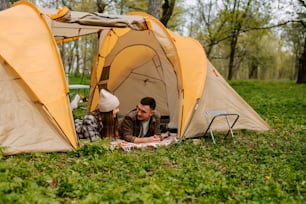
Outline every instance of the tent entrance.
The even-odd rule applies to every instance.
[[[173,106],[169,106],[169,104],[177,104],[178,98],[177,91],[177,81],[176,76],[171,65],[165,56],[163,52],[157,52],[157,50],[148,45],[142,45],[136,44],[124,48],[114,55],[111,54],[106,60],[109,64],[109,79],[108,86],[122,102],[120,106],[120,113],[125,114],[134,108],[139,102],[142,97],[149,96],[155,98],[157,105],[157,109],[164,118],[168,118],[168,120],[162,120],[169,122],[170,118],[176,125],[177,115],[176,113],[177,109]],[[116,79],[116,81],[112,81],[111,79]]]
[[[111,64],[110,69],[110,78],[114,77],[118,79],[112,83],[110,81],[109,86],[114,92],[118,96],[120,100],[124,100],[124,104],[119,108],[126,113],[137,105],[142,97],[149,96],[156,98],[158,111],[163,115],[169,115],[169,111],[166,98],[167,98],[167,91],[164,80],[163,68],[160,62],[159,56],[154,52],[154,50],[148,47],[140,45],[137,45],[126,48],[116,55]]]

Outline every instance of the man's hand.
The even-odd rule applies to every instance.
[[[149,138],[152,138],[152,142],[161,141],[161,136],[159,135],[155,135]]]

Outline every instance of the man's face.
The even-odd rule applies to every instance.
[[[153,109],[152,111],[149,105],[145,105],[139,104],[137,107],[136,112],[137,110],[137,119],[141,121],[146,121],[150,119],[150,118],[154,113]]]

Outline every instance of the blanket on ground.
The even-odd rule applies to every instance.
[[[157,142],[153,142],[137,144],[125,141],[125,140],[118,139],[114,141],[111,142],[110,147],[111,150],[114,150],[118,148],[122,149],[124,151],[128,152],[134,149],[141,149],[141,150],[153,148],[157,148],[161,146],[167,146],[173,143],[175,143],[179,141],[178,137],[177,139],[177,134],[172,134],[171,132],[171,135],[165,138],[161,141]]]

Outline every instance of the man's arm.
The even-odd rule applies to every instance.
[[[127,141],[128,142],[134,142],[134,141],[136,137],[134,136],[133,135],[133,122],[132,118],[131,118],[127,116],[126,115],[121,123],[120,127],[120,131],[122,138],[123,139]]]
[[[155,135],[153,136],[147,137],[143,137],[141,138],[135,137],[133,143],[140,144],[138,143],[143,143],[154,142],[161,141],[161,139],[159,135]]]

